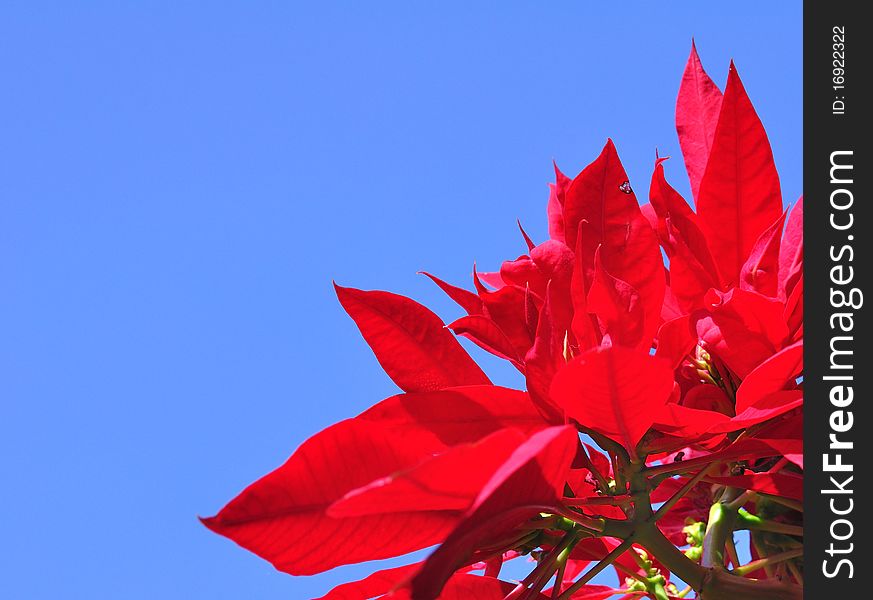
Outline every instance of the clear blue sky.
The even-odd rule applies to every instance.
[[[248,483],[278,465],[310,434],[395,392],[335,299],[330,283],[395,290],[426,302],[448,320],[460,314],[416,271],[424,269],[466,285],[473,259],[485,270],[525,250],[514,224],[519,217],[536,241],[545,238],[545,205],[553,158],[572,175],[595,157],[608,135],[614,138],[635,187],[645,197],[656,147],[678,159],[668,164],[668,178],[687,191],[673,123],[673,104],[692,35],[713,78],[722,86],[732,56],[771,136],[787,202],[801,192],[801,4],[752,2],[613,3],[429,2],[340,3],[224,2],[5,2],[0,12],[0,379],[0,490],[0,595],[4,598],[308,598],[373,567],[351,567],[308,579],[291,579],[199,525],[196,515],[213,513]],[[487,362],[501,382],[510,375]]]

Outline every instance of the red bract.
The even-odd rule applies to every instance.
[[[204,524],[292,574],[313,574],[347,563],[386,558],[437,545],[422,563],[380,571],[360,581],[336,587],[324,599],[405,598],[416,600],[479,598],[514,600],[682,597],[671,576],[688,584],[703,598],[720,596],[725,580],[745,598],[799,598],[802,471],[802,201],[785,214],[768,138],[732,64],[723,97],[692,50],[677,99],[676,125],[697,211],[668,183],[665,158],[656,159],[647,205],[640,208],[612,141],[573,179],[556,170],[547,205],[549,239],[537,244],[522,229],[523,253],[488,273],[473,272],[472,291],[427,275],[466,312],[448,325],[419,303],[398,295],[336,286],[338,297],[390,378],[404,391],[310,438],[279,468],[253,484]],[[515,366],[525,377],[525,391],[494,385],[454,336],[463,337]],[[740,568],[732,543],[734,529],[755,528],[754,566]],[[536,559],[529,575],[518,583],[499,580],[502,563],[526,555]],[[618,588],[589,584],[594,575],[611,564],[620,578]],[[764,584],[743,574],[774,579]]]

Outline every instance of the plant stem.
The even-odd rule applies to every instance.
[[[727,536],[726,543],[726,548],[728,555],[730,561],[734,568],[741,566],[735,542],[732,534]]]
[[[563,580],[567,562],[567,558],[566,556],[559,556],[558,563],[558,568],[555,575],[555,581],[551,596],[552,600],[557,600],[561,592],[563,585]],[[567,556],[570,554],[567,551]]]
[[[759,493],[760,496],[776,503],[792,509],[802,513],[804,508],[802,503],[790,499],[763,493]]]
[[[730,504],[742,492],[736,488],[727,488],[722,498],[713,504],[710,510],[703,542],[703,552],[701,560],[702,567],[711,568],[715,567],[724,568],[724,551],[727,537],[732,534],[737,517],[737,510],[730,510]]]
[[[632,537],[625,540],[579,579],[558,596],[557,600],[568,600],[580,589],[598,574],[617,559],[633,545],[633,539]]]
[[[803,527],[760,518],[748,512],[743,509],[739,509],[737,515],[737,528],[740,529],[744,528],[783,534],[801,537],[803,536]]]
[[[731,571],[732,574],[742,576],[753,572],[766,566],[774,565],[803,555],[803,549],[800,548],[776,554],[759,559],[746,564]]]
[[[558,562],[565,563],[569,555],[570,550],[578,539],[578,534],[574,532],[568,532],[561,540],[548,554],[534,572],[541,571],[538,576],[535,577],[526,593],[520,597],[524,600],[532,600],[538,596],[540,592],[555,572],[556,571]]]
[[[691,479],[679,490],[660,507],[658,509],[653,518],[656,521],[662,517],[683,497],[707,475],[716,465],[712,464],[704,468]]]
[[[596,480],[601,491],[605,494],[609,494],[610,490],[608,482],[606,478],[593,463],[584,445],[580,443],[580,447],[588,460],[588,468]]]

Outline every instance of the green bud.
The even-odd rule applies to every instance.
[[[702,555],[702,546],[694,546],[684,551],[685,556],[691,560],[697,562],[701,559]]]

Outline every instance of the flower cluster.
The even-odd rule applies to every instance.
[[[666,181],[664,157],[656,159],[647,204],[639,205],[611,139],[595,160],[573,179],[557,171],[548,202],[549,239],[537,245],[522,231],[528,252],[490,273],[473,273],[473,292],[430,276],[467,314],[447,326],[423,305],[393,293],[337,287],[337,295],[388,375],[404,391],[311,437],[280,467],[247,488],[204,525],[273,563],[277,569],[296,575],[315,574],[340,565],[397,556],[436,545],[424,562],[382,571],[330,591],[324,599],[407,598],[418,600],[467,598],[516,600],[686,597],[693,589],[701,598],[797,598],[802,580],[802,202],[785,211],[768,137],[732,64],[723,94],[704,71],[693,47],[677,96],[676,125],[696,210]],[[515,366],[526,379],[525,391],[494,385],[455,338],[460,335]],[[501,565],[510,560],[529,560],[531,573],[518,583],[500,580]],[[748,529],[751,561],[742,565],[733,533]],[[619,576],[615,587],[588,583],[608,566]]]

